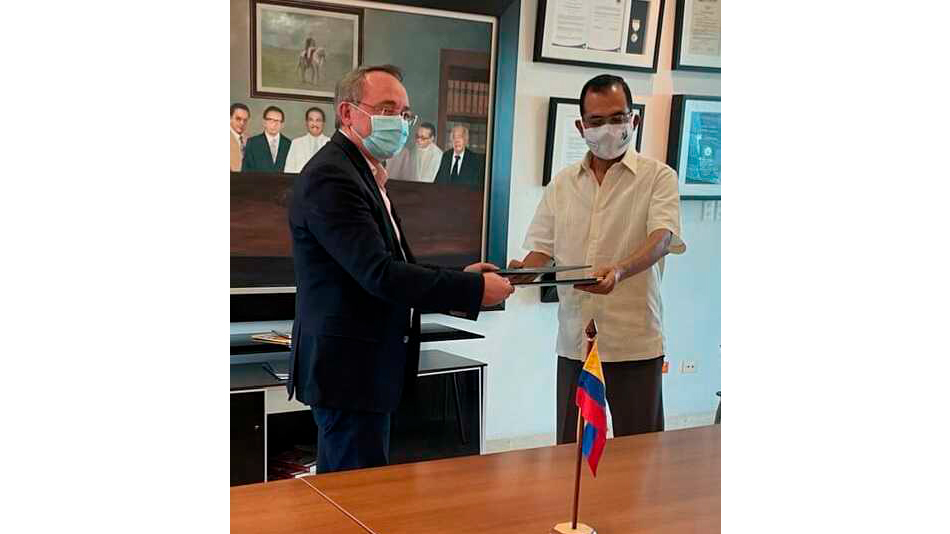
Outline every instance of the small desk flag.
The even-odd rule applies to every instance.
[[[605,385],[601,363],[595,341],[581,371],[578,381],[578,387],[576,395],[576,404],[585,423],[582,436],[582,452],[587,459],[593,475],[596,476],[596,470],[606,442],[607,429],[606,416]]]

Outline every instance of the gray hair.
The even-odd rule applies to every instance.
[[[403,81],[403,75],[401,69],[393,65],[387,64],[383,65],[361,67],[348,73],[343,76],[336,86],[335,97],[335,106],[338,111],[342,102],[361,102],[367,74],[371,72],[378,71],[386,72],[394,77],[401,82]]]
[[[462,125],[455,125],[451,130],[450,135],[454,135],[454,134],[457,130],[461,131],[465,139],[468,140],[469,138],[469,130],[466,126]]]

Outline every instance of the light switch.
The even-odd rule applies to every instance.
[[[703,208],[702,221],[710,221],[714,219],[715,213],[715,201],[703,201]]]

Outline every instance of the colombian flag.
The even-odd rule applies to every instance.
[[[578,387],[576,397],[576,403],[585,422],[582,437],[582,451],[588,462],[594,476],[596,476],[597,466],[606,442],[607,427],[606,419],[605,383],[596,343],[595,341],[582,369],[578,381]]]

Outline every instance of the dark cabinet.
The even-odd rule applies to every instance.
[[[230,456],[231,486],[265,481],[265,391],[252,391],[250,392],[232,392],[230,396],[230,425],[231,443]]]

